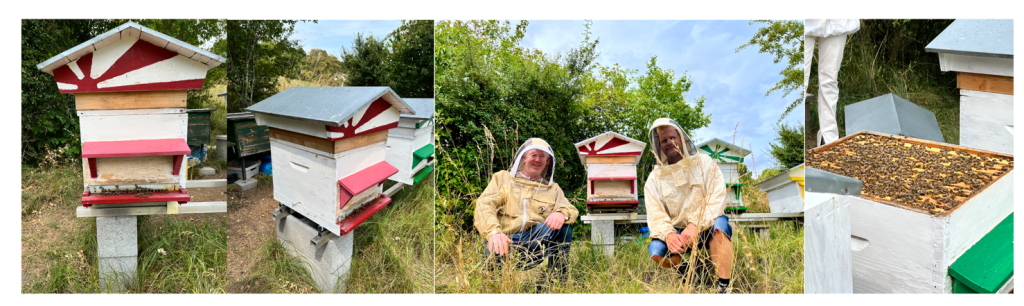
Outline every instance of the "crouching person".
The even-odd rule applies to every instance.
[[[485,240],[487,256],[494,255],[498,268],[515,258],[513,265],[518,269],[530,269],[541,263],[545,257],[548,261],[547,271],[542,279],[537,282],[537,290],[543,288],[552,277],[564,283],[567,279],[567,264],[572,236],[572,225],[576,220],[578,212],[565,197],[558,184],[553,179],[555,161],[552,149],[545,141],[538,138],[531,138],[520,147],[509,170],[496,172],[475,204],[474,225]],[[516,256],[510,256],[513,251]]]
[[[732,229],[724,213],[726,192],[723,175],[717,163],[709,156],[697,154],[695,145],[678,124],[666,117],[655,121],[650,129],[650,141],[657,156],[657,161],[647,180],[644,188],[648,221],[652,239],[649,248],[650,259],[666,268],[675,269],[684,275],[689,268],[681,255],[695,248],[709,249],[712,262],[716,268],[718,279],[717,288],[719,293],[728,293],[733,256],[731,237]]]

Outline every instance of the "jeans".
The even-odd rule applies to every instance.
[[[567,260],[572,239],[572,225],[563,225],[561,229],[553,230],[542,223],[520,233],[509,235],[509,239],[513,241],[509,247],[509,252],[504,255],[496,255],[496,268],[500,268],[508,259],[510,254],[515,252],[522,258],[515,262],[515,267],[521,270],[532,269],[541,263],[545,256],[549,261],[548,272],[554,271],[564,275],[567,270]],[[485,241],[485,256],[490,256],[490,252]]]
[[[716,219],[712,227],[699,233],[697,247],[707,249],[709,248],[711,239],[715,230],[719,230],[723,232],[727,238],[731,240],[732,229],[731,226],[728,222],[728,216],[722,215]],[[651,257],[658,256],[665,257],[668,255],[669,251],[666,243],[659,239],[653,239],[649,245],[649,254]],[[681,233],[684,229],[676,229],[677,233]]]

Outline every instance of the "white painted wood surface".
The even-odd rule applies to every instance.
[[[204,79],[209,66],[181,55],[177,55],[169,59],[158,62],[126,73],[104,81],[97,84],[97,88],[102,88],[124,86],[131,85],[181,81],[188,80]]]
[[[973,148],[1004,153],[1013,154],[1013,95],[984,92],[960,89],[960,145]]]
[[[636,178],[637,174],[636,164],[590,164],[586,165],[588,174],[587,175],[588,178],[619,177],[631,177]]]
[[[1013,59],[975,56],[943,53],[939,53],[940,71],[953,71],[1013,77]]]
[[[803,196],[797,181],[788,180],[788,176],[785,182],[781,185],[766,192],[769,202],[770,211],[773,213],[779,213],[800,212],[804,211],[803,202]]]
[[[271,138],[271,153],[274,157],[273,169],[274,173],[274,199],[294,210],[335,234],[340,234],[340,229],[337,224],[337,217],[340,209],[338,180],[385,160],[385,141],[331,155],[325,152]],[[377,187],[376,195],[382,192]]]
[[[936,217],[860,198],[851,198],[851,235],[854,293],[948,293],[952,291],[952,281],[948,275],[948,267],[965,251],[993,228],[1013,210],[1012,195],[1013,170],[981,193],[974,196],[949,216]]]
[[[130,140],[187,138],[187,114],[183,112],[177,112],[178,108],[170,109],[125,110],[115,111],[102,110],[88,111],[79,111],[82,142]]]
[[[400,130],[408,130],[402,127],[389,130],[389,137],[387,143],[387,154],[386,161],[390,164],[398,169],[397,173],[388,178],[391,180],[408,185],[413,185],[412,175],[415,173],[412,172],[413,148],[413,141],[404,137],[398,136],[392,136],[391,133]]]
[[[850,209],[849,196],[829,194],[821,194],[825,196],[831,196],[827,200],[813,204],[809,204],[804,219],[805,246],[804,257],[805,293],[853,293],[853,284],[851,258]]]
[[[79,206],[76,210],[76,216],[80,218],[95,217],[116,216],[161,215],[167,214],[168,209],[166,204],[162,205],[143,206],[125,207],[105,207],[102,205],[94,205],[88,208]],[[217,213],[227,213],[227,201],[220,201],[218,202],[190,202],[186,204],[182,204],[178,206],[177,214]]]

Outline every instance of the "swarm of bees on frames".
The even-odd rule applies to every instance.
[[[134,189],[120,189],[119,185],[115,185],[113,189],[106,189],[103,187],[99,187],[101,195],[121,195],[134,194],[135,197],[140,198],[148,198],[148,196],[157,193],[168,194],[170,190],[162,189],[157,189],[142,187],[140,187],[136,184]]]
[[[934,147],[906,140],[901,136],[860,135],[806,154],[807,166],[858,179],[863,182],[861,196],[926,211],[933,215],[947,213],[956,208],[982,189],[1013,169],[1013,160],[976,154],[956,148]]]

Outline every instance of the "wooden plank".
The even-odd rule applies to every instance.
[[[197,146],[210,143],[211,137],[211,112],[191,112],[187,114],[188,118],[187,133],[187,144],[191,146]]]
[[[190,180],[186,181],[186,185],[188,189],[195,188],[211,188],[226,187],[227,183],[226,179],[210,179],[206,180]]]
[[[386,141],[388,135],[387,131],[380,131],[368,134],[343,139],[336,141],[311,136],[271,127],[269,129],[270,137],[295,144],[332,154],[335,154],[362,147],[375,143]]]
[[[586,159],[588,164],[611,164],[632,163],[636,162],[636,156],[590,156]]]
[[[167,214],[168,209],[166,205],[141,206],[133,207],[105,207],[97,205],[92,207],[78,207],[75,215],[79,218],[93,217],[112,216],[162,215]],[[215,213],[223,213],[227,212],[227,201],[219,201],[217,202],[193,202],[179,205],[177,213],[182,214]]]
[[[236,120],[228,119],[228,141],[234,143],[233,147],[229,151],[229,160],[231,160],[270,150],[270,145],[269,128],[266,126],[259,125],[257,120],[253,119],[242,119]]]
[[[949,267],[949,275],[962,282],[976,292],[987,293],[996,293],[1013,274],[1013,215],[1012,213],[986,234]]]
[[[187,96],[186,90],[174,90],[170,91],[143,91],[121,92],[109,92],[75,93],[76,110],[98,110],[121,109],[141,109],[164,108],[185,108]]]
[[[82,142],[153,139],[186,138],[187,134],[187,115],[183,113],[144,113],[140,110],[100,110],[81,111],[79,117]],[[98,112],[119,112],[122,114],[102,114]],[[129,113],[132,111],[137,111],[137,113]]]
[[[996,93],[1013,95],[1013,77],[990,75],[962,72],[958,72],[957,79],[957,88],[971,90]]]

